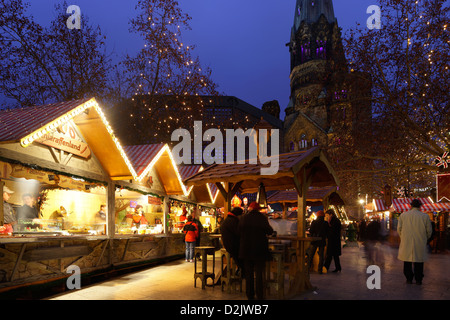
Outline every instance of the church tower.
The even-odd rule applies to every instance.
[[[345,107],[341,107],[343,102],[347,97],[347,90],[344,79],[348,74],[346,61],[341,38],[341,30],[338,25],[334,12],[332,0],[296,0],[293,26],[291,32],[289,45],[291,63],[290,78],[291,93],[289,105],[286,109],[285,128],[286,135],[285,144],[286,151],[301,150],[318,144],[327,145],[330,134],[333,130],[333,123],[337,118],[345,116]]]
[[[371,87],[370,76],[361,74],[350,68],[346,60],[339,26],[334,11],[332,0],[296,0],[293,26],[291,30],[289,46],[290,52],[290,83],[291,91],[289,104],[286,109],[286,115],[284,123],[284,151],[289,152],[308,149],[317,146],[324,150],[338,173],[349,169],[367,169],[373,165],[369,160],[349,162],[349,155],[365,154],[372,147],[371,128],[372,113],[371,108]],[[341,191],[345,190],[347,200],[356,198],[360,194],[368,193],[362,189],[370,186],[371,176],[353,173],[341,173],[339,177],[342,185]]]

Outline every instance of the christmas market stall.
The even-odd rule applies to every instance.
[[[218,193],[217,188],[213,184],[207,184],[196,186],[191,186],[187,188],[190,199],[196,203],[196,205],[188,205],[188,207],[193,207],[192,211],[186,211],[192,214],[196,211],[195,217],[199,220],[203,228],[202,233],[210,233],[217,229],[217,225],[218,213],[215,204],[215,200]],[[202,165],[183,165],[178,167],[183,181],[204,169]],[[180,223],[180,217],[186,218],[185,213],[179,211],[179,215],[170,215],[175,218],[174,223]],[[201,237],[202,240],[208,238],[204,237]]]
[[[143,170],[138,166],[134,167],[136,160],[128,150],[120,144],[95,98],[23,108],[0,110],[0,170],[3,199],[0,210],[0,293],[37,283],[64,282],[70,275],[73,266],[78,267],[83,277],[87,278],[113,269],[156,260],[182,256],[184,249],[182,238],[173,238],[164,231],[166,207],[169,194],[183,194],[185,190],[167,146],[162,147]],[[130,222],[130,228],[124,228],[123,221]],[[137,216],[145,217],[147,224],[141,219],[137,222]],[[121,210],[126,214],[120,219]]]
[[[307,192],[307,206],[312,207],[322,207],[324,210],[331,209],[335,210],[337,217],[344,222],[348,222],[348,218],[343,208],[344,202],[339,193],[336,186],[319,188],[310,187]],[[285,218],[296,216],[292,211],[296,211],[297,201],[297,194],[295,190],[285,190],[281,191],[276,191],[268,197],[267,202],[271,204],[276,203],[280,203],[283,210],[282,217]]]
[[[296,243],[297,251],[297,270],[293,284],[289,289],[289,295],[296,294],[312,287],[309,280],[309,274],[305,264],[305,250],[312,238],[306,238],[306,200],[309,187],[320,187],[335,186],[339,184],[338,179],[323,152],[318,148],[313,148],[308,150],[277,155],[278,170],[275,174],[267,175],[262,174],[263,163],[250,163],[247,159],[245,164],[215,164],[208,167],[184,181],[188,187],[208,183],[215,183],[225,201],[224,212],[230,212],[232,199],[239,190],[242,194],[258,192],[258,203],[266,203],[264,190],[277,190],[296,189],[298,199],[297,235],[288,239]]]

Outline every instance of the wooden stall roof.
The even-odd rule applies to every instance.
[[[389,209],[387,205],[386,205],[384,200],[382,199],[373,199],[372,208],[372,210],[377,211],[387,211]]]
[[[187,190],[188,194],[194,192],[196,199],[199,203],[209,203],[214,204],[218,193],[218,190],[215,184],[206,183],[206,184],[199,186],[190,186]],[[178,167],[182,180],[184,181],[195,174],[205,169],[202,165],[183,165]]]
[[[107,120],[95,98],[83,99],[37,106],[0,110],[0,142],[19,142],[23,147],[27,147],[35,140],[40,138],[43,134],[55,131],[60,126],[72,120],[78,128],[83,137],[111,179],[115,180],[130,179],[137,179],[137,175]]]
[[[148,145],[143,145],[125,146],[124,149],[130,160],[138,175],[138,181],[143,180],[152,169],[155,169],[167,195],[189,195],[184,185],[179,171],[172,156],[169,146],[166,144],[150,144]]]
[[[391,211],[400,213],[408,211],[412,208],[410,204],[413,199],[414,198],[395,198],[393,199],[392,200],[392,204],[389,209]],[[416,198],[421,201],[422,205],[425,204],[432,204],[434,203],[429,197],[427,198]]]
[[[300,169],[305,168],[308,174],[313,176],[311,186],[317,187],[334,186],[339,184],[339,181],[328,161],[321,150],[317,147],[310,150],[281,154],[279,156],[279,169],[277,174],[273,175],[261,175],[261,168],[265,165],[257,164],[251,164],[247,159],[246,164],[217,164],[213,165],[185,180],[186,186],[199,185],[206,183],[227,182],[235,182],[244,181],[241,185],[240,192],[245,193],[252,193],[257,192],[260,184],[263,182],[266,190],[281,190],[292,189],[296,187],[293,177],[299,173]]]
[[[329,186],[331,187],[317,188],[309,188],[307,192],[307,201],[308,205],[313,205],[317,203],[321,203],[326,197],[330,197],[331,203],[329,204],[343,205],[344,203],[337,191],[337,186]],[[269,196],[267,200],[268,203],[291,203],[297,205],[298,199],[298,194],[296,190],[285,190],[281,191],[278,191]]]
[[[187,195],[190,195],[192,191],[195,196],[196,201],[200,203],[211,203],[211,197],[209,189],[208,191],[208,186],[209,185],[205,184],[200,186],[190,186],[187,190]],[[203,170],[204,169],[202,165],[184,165],[178,167],[181,177],[183,181],[193,175]]]

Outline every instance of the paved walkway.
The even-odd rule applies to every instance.
[[[297,296],[292,300],[450,300],[450,252],[431,254],[429,261],[425,263],[423,285],[407,284],[402,273],[403,263],[396,258],[397,249],[386,245],[380,245],[378,249],[378,256],[374,262],[369,264],[365,256],[364,247],[360,244],[356,247],[343,247],[341,257],[342,273],[321,274],[311,273],[311,282],[317,289]],[[195,265],[180,259],[163,265],[125,275],[106,281],[71,291],[49,298],[51,300],[187,300],[195,301],[216,300],[246,300],[245,293],[238,292],[229,294],[220,290],[220,286],[201,288],[200,280],[197,280],[197,288],[194,288],[193,270]],[[372,264],[380,266],[381,289],[367,289],[367,280],[372,274],[367,274],[367,267]],[[216,254],[216,269],[218,265],[219,254]],[[331,269],[335,268],[333,263]]]

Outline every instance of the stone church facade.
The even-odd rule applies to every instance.
[[[341,31],[334,13],[332,0],[297,0],[290,42],[288,43],[291,59],[291,72],[290,77],[291,95],[284,122],[284,152],[302,150],[318,145],[325,149],[332,145],[341,143],[343,139],[356,139],[359,124],[367,124],[371,116],[370,105],[361,103],[352,103],[350,97],[355,97],[359,95],[370,95],[370,84],[357,84],[355,74],[348,70],[341,37]],[[345,137],[338,134],[343,127],[347,133],[354,132]]]

